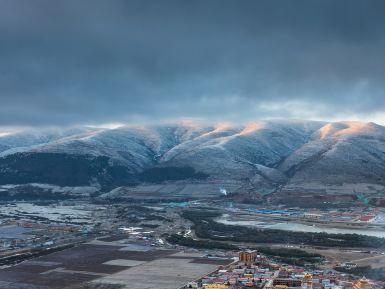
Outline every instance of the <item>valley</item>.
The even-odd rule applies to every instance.
[[[0,0],[0,289],[385,289],[385,0],[225,0]]]
[[[13,252],[25,251],[34,248],[42,248],[75,243],[108,235],[133,234],[151,240],[158,245],[165,244],[167,235],[184,233],[188,236],[204,240],[209,239],[222,242],[232,241],[241,244],[259,245],[290,246],[302,248],[316,248],[321,247],[338,249],[359,248],[370,251],[377,250],[381,252],[385,249],[383,216],[385,211],[381,209],[370,209],[363,207],[355,207],[337,210],[287,208],[276,209],[272,207],[238,204],[209,199],[198,201],[153,201],[133,204],[129,202],[99,202],[74,200],[70,201],[28,203],[22,202],[3,204],[0,210],[1,221],[0,230],[0,240],[2,244],[2,254],[6,256]],[[207,220],[211,226],[203,226],[202,220]],[[195,224],[194,211],[199,217]],[[288,239],[281,237],[286,230]],[[206,212],[210,212],[209,217],[205,219]],[[336,243],[333,238],[341,239]],[[226,237],[230,231],[232,237]],[[236,235],[239,229],[239,240]],[[259,231],[262,236],[255,235]]]
[[[385,128],[372,123],[350,122],[331,123],[300,121],[264,121],[245,125],[185,123],[153,126],[125,126],[113,129],[80,128],[73,130],[19,132],[0,137],[2,151],[0,158],[0,276],[12,275],[4,286],[22,286],[23,281],[38,288],[60,288],[59,276],[66,276],[69,288],[119,288],[126,282],[134,282],[135,270],[150,270],[172,288],[208,273],[220,264],[229,264],[238,251],[254,249],[281,266],[295,266],[304,270],[347,270],[349,280],[356,278],[355,274],[375,269],[378,285],[385,280],[382,270],[385,265],[385,174]],[[160,269],[161,264],[169,264],[170,259],[177,260],[187,270],[197,272],[189,276],[181,269],[182,278],[171,279],[169,271]],[[66,254],[80,254],[83,249],[98,265],[83,262],[78,265],[66,259]],[[37,275],[23,275],[18,268],[40,263]],[[113,252],[113,256],[100,255],[104,248]],[[147,251],[160,255],[149,259]],[[189,262],[209,265],[195,267]],[[353,271],[345,266],[354,266]]]

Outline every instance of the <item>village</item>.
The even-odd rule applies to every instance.
[[[226,266],[222,266],[216,271],[186,285],[182,289],[192,288],[215,289],[238,289],[245,288],[268,289],[371,289],[384,288],[385,283],[369,280],[363,276],[359,280],[347,274],[344,274],[331,269],[325,270],[310,270],[295,266],[276,263],[256,251],[241,251],[236,261]]]

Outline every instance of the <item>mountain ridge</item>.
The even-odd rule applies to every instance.
[[[299,191],[318,192],[326,194],[335,194],[359,191],[363,193],[381,195],[385,190],[385,127],[371,122],[346,121],[338,122],[303,121],[279,120],[281,121],[258,121],[245,124],[235,124],[227,123],[209,124],[190,122],[139,126],[127,125],[112,129],[81,127],[56,132],[49,130],[22,131],[0,135],[0,185],[9,185],[8,180],[18,183],[18,177],[24,176],[26,180],[43,180],[36,172],[49,176],[49,170],[55,169],[55,163],[50,163],[49,158],[54,158],[58,169],[61,158],[64,162],[73,161],[90,173],[83,182],[72,183],[87,186],[95,184],[108,190],[121,186],[143,183],[139,176],[152,168],[191,168],[191,174],[182,174],[186,181],[194,176],[207,176],[207,180],[217,180],[245,184],[237,187],[237,193],[244,191],[258,194]],[[48,168],[34,169],[33,165],[40,166],[39,157],[45,159]],[[49,178],[53,185],[66,185],[62,181],[55,183],[55,178]],[[170,169],[165,176],[170,176],[174,169]],[[26,168],[26,163],[31,163],[31,167]]]

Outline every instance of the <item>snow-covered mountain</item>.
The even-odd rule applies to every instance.
[[[154,177],[158,182],[183,178],[192,179],[198,176],[202,182],[229,182],[233,181],[240,185],[237,192],[244,190],[264,193],[276,191],[321,191],[327,193],[366,192],[383,193],[385,184],[385,127],[373,123],[351,122],[340,122],[332,123],[309,121],[260,121],[242,125],[223,123],[211,125],[192,122],[184,122],[166,125],[124,126],[114,129],[91,128],[87,127],[64,129],[21,130],[14,132],[0,133],[0,185],[27,183],[43,183],[64,186],[90,185],[105,186],[109,189],[119,186],[151,181],[147,175],[164,174],[163,178]],[[182,174],[174,168],[185,168]]]

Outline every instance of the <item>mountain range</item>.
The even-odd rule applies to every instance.
[[[385,127],[378,124],[352,121],[335,122],[276,120],[274,121],[258,121],[246,124],[221,123],[215,124],[187,121],[170,124],[148,125],[127,125],[112,129],[87,127],[65,128],[32,128],[0,132],[0,184],[3,191],[16,186],[31,184],[42,187],[54,187],[58,190],[69,190],[92,191],[109,192],[118,188],[128,188],[141,186],[145,191],[155,184],[189,184],[204,185],[214,192],[241,193],[254,193],[262,195],[277,193],[304,192],[326,194],[349,194],[382,195],[385,188]],[[195,187],[190,190],[192,194],[200,188]]]

